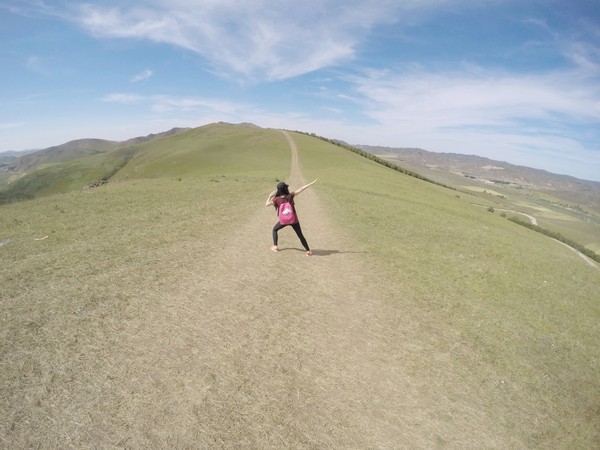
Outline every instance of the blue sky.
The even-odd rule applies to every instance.
[[[255,123],[259,126],[300,130],[355,144],[424,148],[431,151],[473,154],[600,182],[600,11],[595,0],[275,0],[96,0],[1,0],[0,11],[0,151],[44,148],[85,137],[120,140],[179,127],[194,127],[218,121]]]

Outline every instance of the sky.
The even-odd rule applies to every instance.
[[[123,140],[180,127],[196,127],[215,122],[250,122],[262,127],[298,130],[357,145],[422,148],[430,151],[470,154],[600,182],[600,9],[594,0],[258,0],[0,0],[0,151],[46,148],[80,138]]]

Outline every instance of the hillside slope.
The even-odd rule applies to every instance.
[[[142,144],[163,138],[173,136],[187,129],[175,128],[166,132],[135,138],[120,142],[97,139],[83,139],[71,141],[67,143],[31,153],[12,159],[0,167],[0,203],[34,198],[41,195],[67,192],[73,189],[80,189],[91,183],[109,179],[126,164],[133,154],[144,149],[136,148]]]
[[[98,139],[80,139],[33,153],[18,158],[12,170],[19,173],[25,173],[30,172],[43,165],[66,162],[73,160],[106,152],[117,147],[118,143],[116,142]]]
[[[567,176],[553,174],[548,172],[509,164],[475,156],[428,152],[420,149],[388,149],[381,147],[360,147],[378,155],[388,164],[392,164],[406,171],[410,171],[435,182],[442,184],[474,197],[472,202],[480,207],[484,207],[515,219],[524,219],[539,227],[541,231],[571,244],[585,253],[600,255],[600,183],[582,180]],[[592,256],[598,261],[599,256]]]
[[[401,164],[408,164],[410,168],[417,168],[450,172],[487,181],[494,181],[504,184],[531,188],[537,191],[546,192],[564,200],[577,204],[586,205],[600,213],[600,182],[583,180],[570,176],[551,173],[547,171],[507,163],[473,155],[466,155],[451,153],[438,153],[421,149],[405,148],[392,148],[362,145],[357,147],[374,154],[391,158]]]
[[[300,134],[220,125],[189,131],[137,152],[116,176],[120,182],[0,207],[2,299],[2,385],[0,389],[0,441],[11,447],[134,447],[439,448],[592,448],[599,439],[598,337],[600,274],[563,246],[473,205],[456,192],[399,174],[331,144]],[[297,198],[298,214],[315,256],[306,258],[292,230],[282,229],[278,254],[269,250],[274,211],[262,205],[278,180],[287,179],[293,188],[317,177],[319,181]]]

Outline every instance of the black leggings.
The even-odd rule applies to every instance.
[[[300,223],[291,224],[291,225],[296,233],[306,251],[311,251],[301,229]],[[278,245],[278,231],[289,225],[283,225],[278,221],[273,228],[273,241],[274,245]]]

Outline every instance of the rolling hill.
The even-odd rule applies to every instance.
[[[493,207],[506,200],[489,191],[450,189],[407,175],[314,136],[242,125],[213,124],[44,167],[31,174],[55,175],[28,200],[0,205],[1,344],[0,441],[13,447],[268,448],[593,448],[600,439],[598,341],[600,271],[558,242],[503,218]],[[263,202],[279,180],[287,180],[293,189],[316,178],[318,182],[295,199],[301,223],[315,256],[306,257],[292,230],[281,230],[279,253],[269,251],[274,214]],[[111,181],[95,189],[82,190],[84,184],[106,175]]]
[[[584,205],[600,213],[600,182],[582,180],[571,176],[555,174],[542,170],[507,163],[477,156],[451,153],[437,153],[421,149],[399,148],[393,148],[359,145],[357,147],[369,152],[397,162],[402,165],[421,171],[432,177],[441,176],[439,172],[448,172],[463,177],[480,180],[492,184],[526,188],[552,195],[572,203]]]
[[[355,147],[396,162],[401,166],[418,172],[435,180],[455,186],[462,180],[449,178],[448,173],[461,177],[479,180],[486,183],[525,188],[548,193],[571,203],[583,205],[600,212],[600,182],[588,181],[569,176],[555,174],[541,170],[476,156],[451,153],[438,153],[416,148],[394,148],[363,145],[356,145]],[[7,179],[14,180],[48,166],[106,153],[126,153],[123,149],[131,147],[158,139],[175,135],[190,130],[183,128],[174,128],[168,131],[129,139],[121,142],[96,139],[80,139],[56,146],[22,155],[18,153],[0,154],[0,189],[8,184]],[[258,128],[252,124],[240,124],[236,127]],[[122,158],[117,157],[116,167],[122,162]]]
[[[83,139],[71,141],[67,143],[14,158],[0,168],[0,203],[10,201],[19,201],[25,199],[30,199],[40,195],[64,192],[74,189],[80,189],[90,184],[109,180],[137,151],[136,146],[163,138],[172,136],[187,130],[179,128],[175,128],[169,131],[131,139],[122,142],[110,141],[98,139]]]

